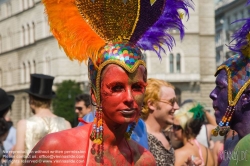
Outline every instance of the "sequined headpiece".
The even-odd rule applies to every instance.
[[[226,60],[218,69],[216,73],[216,75],[218,74],[220,70],[224,69],[227,73],[228,81],[228,102],[230,106],[235,106],[237,103],[240,97],[247,87],[249,86],[250,82],[250,59],[247,57],[241,54],[236,54],[236,55]]]
[[[117,0],[113,1],[109,0],[43,0],[51,29],[51,31],[70,59],[75,59],[81,62],[89,59],[88,67],[92,90],[94,91],[97,101],[97,105],[101,103],[99,89],[101,71],[105,65],[112,63],[122,66],[126,71],[133,72],[140,64],[145,66],[144,58],[140,50],[151,50],[156,52],[160,58],[160,53],[164,50],[162,46],[166,44],[170,50],[174,44],[174,38],[168,32],[168,30],[174,28],[179,30],[181,38],[184,36],[184,27],[181,18],[183,14],[178,12],[181,8],[188,16],[188,7],[191,7],[189,0]]]

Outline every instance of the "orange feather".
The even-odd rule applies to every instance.
[[[56,39],[58,40],[59,45],[63,47],[64,51],[71,60],[75,59],[81,62],[89,59],[87,58],[91,58],[93,62],[95,62],[100,49],[105,45],[105,41],[98,36],[85,21],[80,14],[75,4],[75,0],[42,0],[45,6],[45,11],[48,17],[48,21],[50,25],[51,31]]]

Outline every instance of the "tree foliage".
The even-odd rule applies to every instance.
[[[74,108],[75,100],[75,96],[77,96],[79,94],[83,93],[81,89],[79,84],[74,81],[70,80],[66,80],[61,83],[57,85],[56,96],[56,97],[53,101],[53,106],[54,114],[59,115],[57,116],[63,117],[70,122],[73,127],[76,116]]]

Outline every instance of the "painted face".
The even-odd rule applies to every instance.
[[[183,133],[182,135],[183,131],[178,120],[179,119],[174,119],[173,124],[173,132],[175,137],[178,141],[182,141],[183,139]]]
[[[85,102],[83,101],[78,101],[80,102],[76,102],[75,105],[75,112],[78,116],[78,118],[82,118],[83,117],[91,111],[90,107],[86,107],[85,104]]]
[[[127,73],[124,69],[117,65],[112,64],[107,66],[104,70],[102,74],[101,91],[101,100],[104,117],[103,117],[106,122],[109,121],[109,122],[119,124],[130,123],[138,119],[141,110],[146,84],[145,70],[146,70],[144,66],[139,66],[137,70],[133,73]]]
[[[158,122],[164,125],[169,124],[173,124],[174,117],[174,113],[178,108],[179,110],[179,106],[177,103],[176,95],[174,90],[173,88],[164,86],[165,87],[161,87],[160,97],[160,101],[157,101],[156,104],[156,109],[153,113]]]
[[[228,88],[227,75],[225,70],[221,70],[217,76],[216,81],[216,86],[214,90],[210,93],[210,97],[213,101],[213,107],[215,111],[215,115],[217,124],[219,124],[219,123],[224,115],[227,109],[228,105]]]

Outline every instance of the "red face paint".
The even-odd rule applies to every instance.
[[[107,66],[104,70],[102,74],[101,91],[101,100],[104,116],[105,121],[107,122],[107,120],[113,123],[120,124],[129,123],[134,121],[138,118],[140,113],[144,95],[146,85],[145,78],[145,70],[146,70],[144,66],[139,66],[134,73],[129,73],[125,71],[122,67],[112,64]]]

